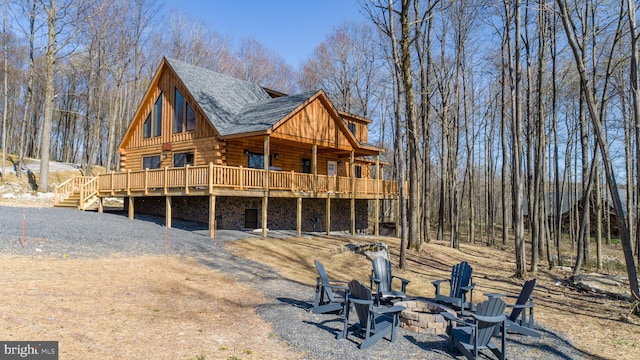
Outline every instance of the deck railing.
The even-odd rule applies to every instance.
[[[321,175],[317,175],[283,171],[270,170],[267,177],[264,170],[242,167],[211,165],[205,166],[189,166],[178,168],[146,169],[137,171],[115,172],[98,175],[95,191],[102,195],[108,193],[121,195],[125,193],[140,192],[147,194],[151,191],[182,189],[187,193],[195,189],[209,189],[222,188],[242,190],[247,189],[266,190],[268,185],[268,189],[297,192],[309,192],[350,194],[369,195],[397,195],[398,190],[396,182],[379,180]]]
[[[87,176],[76,176],[72,178],[67,180],[56,187],[56,191],[54,193],[54,205],[59,205],[70,196],[75,193],[80,193],[83,189],[86,191],[91,191],[92,188],[85,189],[85,184],[89,183],[95,177]]]

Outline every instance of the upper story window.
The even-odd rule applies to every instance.
[[[355,137],[356,134],[356,124],[352,122],[349,122],[348,125],[348,127],[351,132]]]
[[[151,113],[150,112],[144,122],[143,127],[143,138],[149,138],[151,137],[151,133],[152,123]]]
[[[152,110],[148,115],[143,124],[143,138],[147,138],[161,136],[162,130],[162,94],[161,92],[156,101]]]
[[[161,92],[155,103],[153,113],[154,111],[153,118],[153,136],[161,136],[162,132],[162,94]]]
[[[362,178],[362,167],[359,165],[355,165],[354,168],[354,177],[357,178]]]
[[[184,131],[191,131],[195,130],[196,124],[196,113],[189,103],[185,101],[184,97],[177,87],[174,90],[174,110],[173,129],[173,133],[180,133]]]

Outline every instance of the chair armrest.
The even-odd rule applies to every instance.
[[[403,311],[407,308],[404,306],[394,306],[390,307],[374,307],[371,311],[379,314],[398,313]]]
[[[467,321],[463,319],[461,319],[452,314],[448,312],[441,312],[440,315],[441,315],[448,321],[466,325],[469,326],[476,326],[476,324],[472,322]]]
[[[533,306],[533,304],[529,303],[525,304],[506,304],[506,307],[509,308],[522,308],[520,309],[532,308]]]
[[[351,302],[358,304],[367,305],[371,305],[375,302],[371,299],[361,299],[353,298],[350,294],[348,297],[348,301]]]
[[[444,282],[450,283],[451,280],[449,279],[445,279],[447,280],[438,280],[432,281],[432,283],[435,287],[435,293],[436,297],[438,297],[440,293],[440,284]]]
[[[330,280],[330,283],[341,283],[348,284],[349,281],[341,280]]]
[[[493,316],[484,316],[473,314],[472,313],[473,318],[474,318],[479,321],[490,323],[498,323],[503,322],[507,319],[505,315]]]
[[[464,286],[460,287],[460,289],[466,292],[474,289],[475,288],[475,284],[472,284],[468,286]]]
[[[515,296],[505,294],[497,293],[484,293],[485,296],[489,298],[502,297],[515,298]]]

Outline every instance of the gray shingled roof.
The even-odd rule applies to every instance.
[[[217,131],[222,136],[267,130],[312,96],[316,92],[286,96],[272,99],[263,88],[255,84],[192,65],[175,59],[165,58],[168,63],[182,81]]]

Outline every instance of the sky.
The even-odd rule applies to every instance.
[[[365,19],[361,12],[357,0],[324,0],[318,1],[298,0],[166,0],[166,11],[180,10],[195,19],[200,19],[208,29],[231,37],[234,42],[239,42],[242,38],[253,37],[270,49],[281,55],[288,64],[296,68],[312,54],[315,47],[335,28],[344,22],[351,21],[361,22]]]

